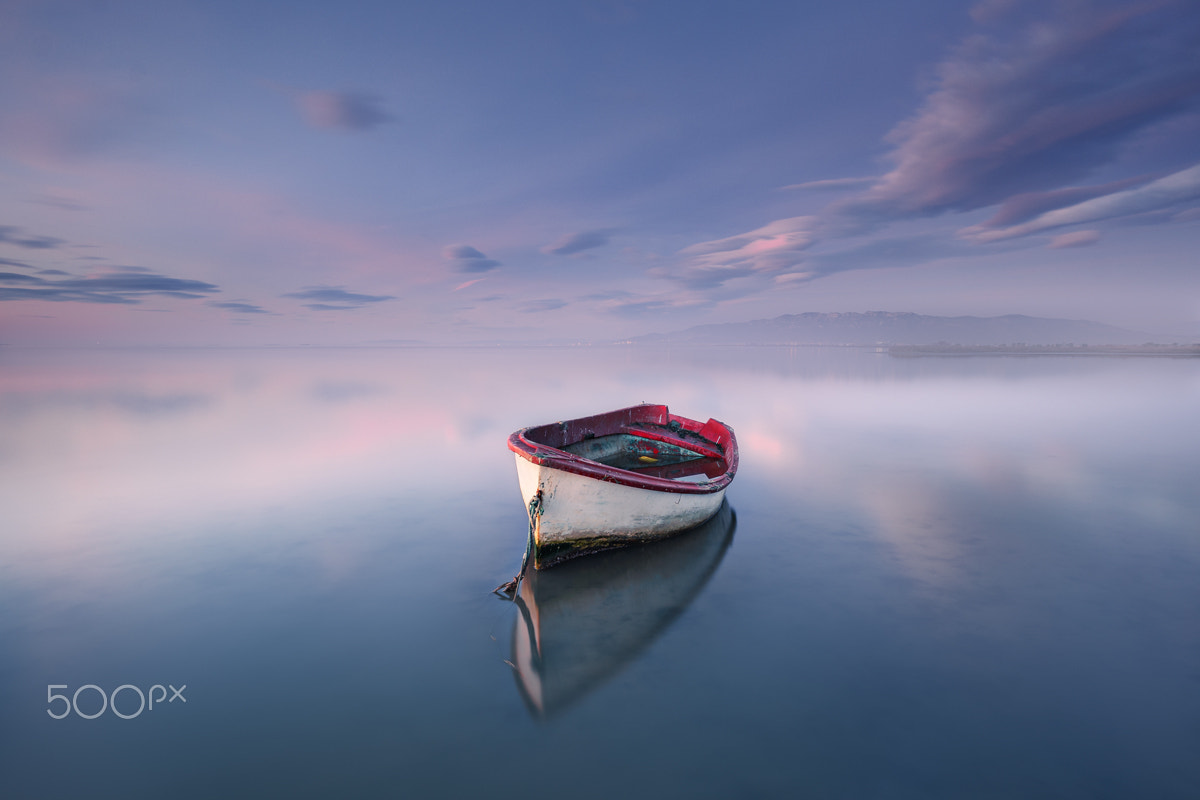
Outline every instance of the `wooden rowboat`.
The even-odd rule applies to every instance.
[[[738,449],[732,429],[713,418],[704,423],[671,414],[665,405],[644,404],[601,414],[522,429],[509,436],[508,447],[515,453],[520,488],[530,519],[530,542],[528,556],[537,570],[586,553],[660,539],[702,524],[716,514],[738,467]]]

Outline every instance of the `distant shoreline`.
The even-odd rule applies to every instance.
[[[1125,357],[1132,356],[1147,357],[1200,357],[1200,344],[1164,344],[1148,343],[1140,345],[1077,345],[1071,344],[1037,345],[1014,344],[1006,345],[963,345],[940,343],[932,345],[894,345],[887,349],[888,354],[895,357],[1007,355],[1036,356],[1112,356]]]
[[[353,350],[374,351],[399,350],[536,350],[577,349],[713,350],[759,349],[793,350],[798,349],[861,350],[901,357],[998,355],[1200,357],[1200,344],[1084,345],[1063,344],[1047,345],[1010,344],[1002,345],[966,345],[942,343],[923,345],[913,345],[785,341],[753,342],[719,342],[675,341],[664,338],[648,341],[626,340],[613,341],[529,342],[377,342],[334,344],[173,345],[41,345],[0,343],[0,352],[301,352]]]

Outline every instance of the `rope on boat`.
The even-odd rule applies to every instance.
[[[528,507],[529,527],[526,547],[518,574],[512,579],[494,589],[493,593],[503,596],[510,600],[515,600],[520,584],[524,577],[528,564],[530,554],[533,550],[537,523],[542,507],[542,493],[540,488],[531,499]]]

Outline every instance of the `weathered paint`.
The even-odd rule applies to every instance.
[[[532,463],[518,456],[516,460],[521,491],[527,507],[534,496],[541,491],[541,506],[532,522],[534,537],[533,557],[535,568],[543,568],[568,558],[600,550],[654,540],[697,526],[713,516],[723,501],[724,489],[705,494],[666,493],[610,483]]]
[[[712,419],[703,424],[670,414],[665,406],[644,405],[586,418],[518,431],[510,437],[509,447],[514,451],[522,496],[527,507],[540,491],[541,498],[536,514],[531,514],[533,567],[540,569],[579,555],[666,537],[702,524],[718,511],[737,467],[737,443],[729,427]],[[584,457],[581,453],[604,451],[581,443],[621,434],[638,440],[634,454],[654,452],[670,463],[630,471]],[[673,474],[700,480],[678,480]],[[698,456],[690,461],[678,461],[691,455]]]

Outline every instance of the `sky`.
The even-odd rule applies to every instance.
[[[0,0],[0,343],[20,345],[323,345],[620,339],[636,335],[805,312],[907,311],[947,315],[1022,314],[1092,320],[1175,337],[1200,335],[1200,4],[1186,0],[1133,1],[717,2],[299,2]]]

